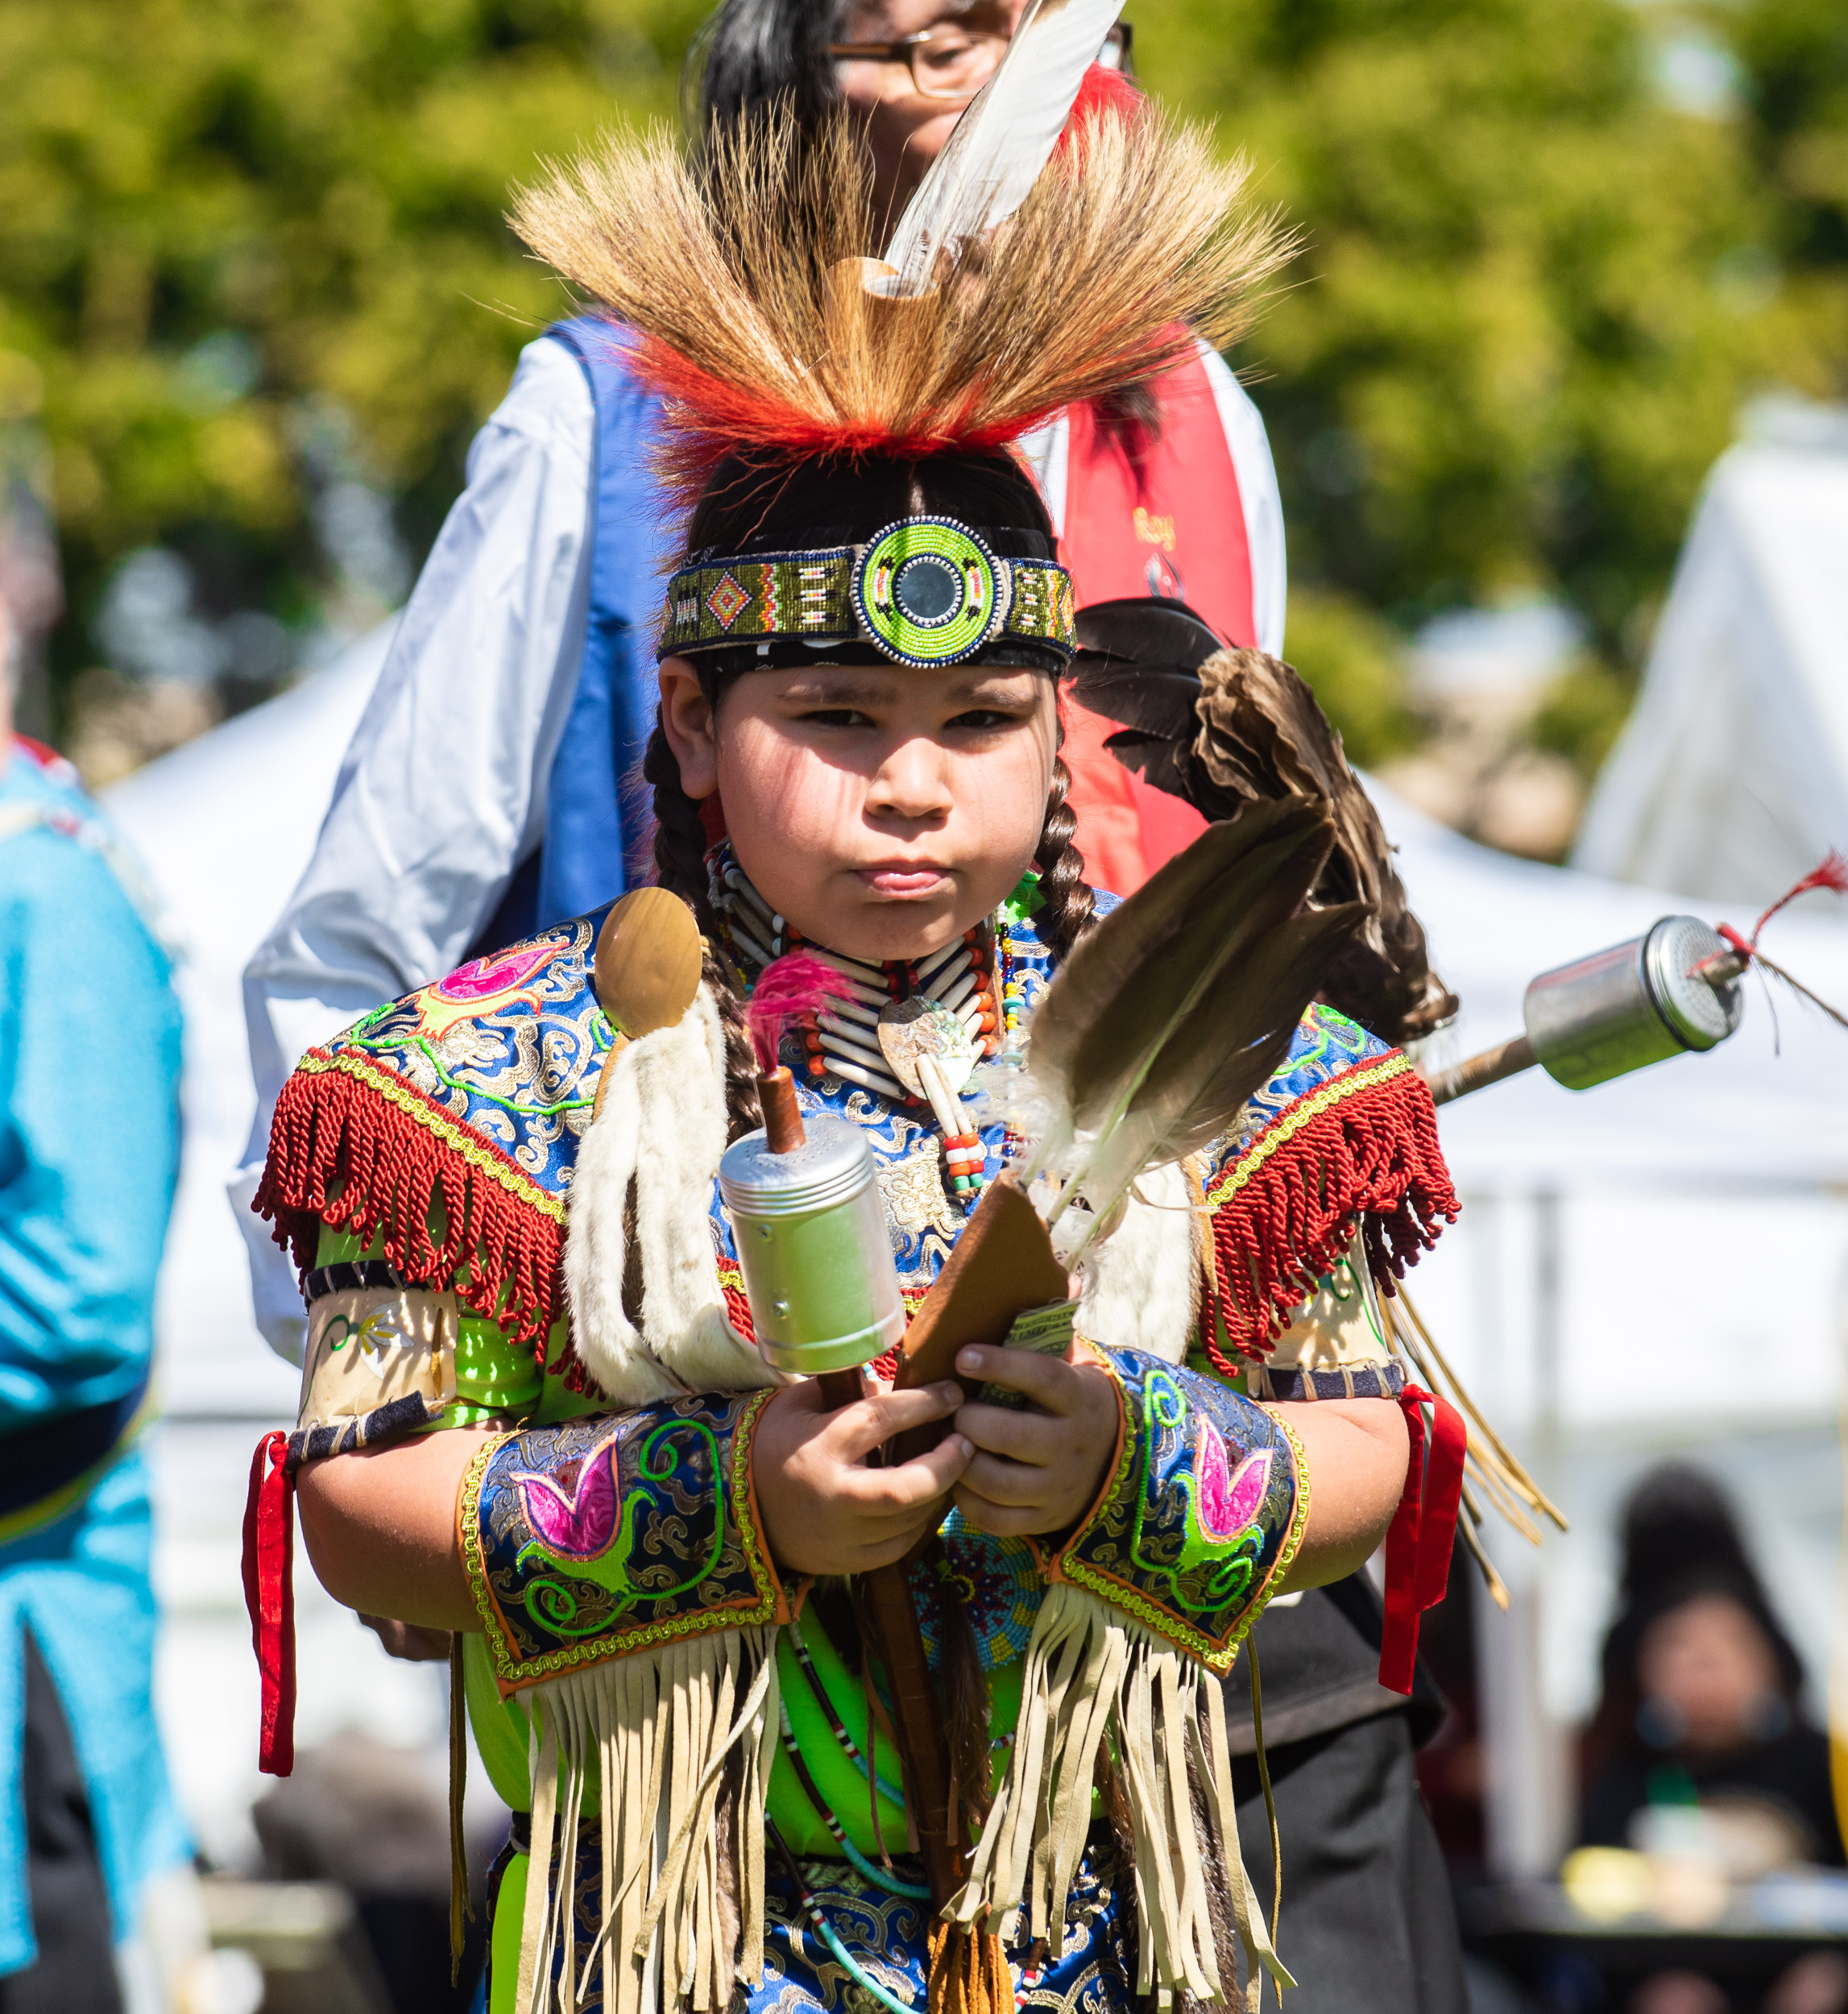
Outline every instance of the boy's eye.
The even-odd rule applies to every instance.
[[[868,727],[873,724],[868,715],[856,709],[841,707],[838,708],[818,708],[804,711],[799,717],[804,723],[835,727]]]
[[[950,727],[971,731],[990,731],[1013,723],[1016,716],[1010,713],[994,709],[977,708],[970,710],[955,716],[947,723]]]

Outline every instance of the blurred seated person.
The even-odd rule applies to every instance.
[[[1651,1849],[1671,1843],[1676,1812],[1698,1808],[1715,1856],[1731,1878],[1748,1880],[1784,1866],[1844,1864],[1842,1842],[1832,1805],[1827,1736],[1803,1716],[1801,1663],[1772,1611],[1728,1501],[1716,1483],[1692,1466],[1663,1465],[1641,1480],[1625,1509],[1618,1612],[1603,1647],[1601,1700],[1587,1734],[1579,1844]],[[1835,1953],[1814,1953],[1784,1968],[1761,2004],[1764,2014],[1848,2014],[1848,1962]],[[1632,1994],[1625,2014],[1727,2014],[1733,2004],[1718,1983],[1698,1971],[1676,1968],[1655,1974]]]
[[[1603,1695],[1587,1735],[1580,1843],[1622,1846],[1643,1843],[1637,1821],[1653,1806],[1695,1804],[1751,1829],[1765,1866],[1805,1863],[1840,1867],[1845,1858],[1830,1796],[1828,1738],[1802,1715],[1800,1660],[1772,1612],[1728,1502],[1714,1482],[1693,1468],[1671,1464],[1643,1478],[1625,1509],[1619,1610],[1603,1647]]]

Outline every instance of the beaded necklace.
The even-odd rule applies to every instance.
[[[919,999],[933,1003],[954,1021],[968,1056],[991,1057],[1001,1046],[1003,997],[1012,992],[1005,1022],[1010,1033],[1017,1023],[1021,997],[1007,984],[1009,946],[992,918],[970,929],[960,939],[920,959],[872,962],[849,956],[805,939],[764,900],[723,842],[708,858],[711,900],[724,925],[737,961],[752,984],[766,966],[798,946],[843,974],[851,993],[826,1011],[802,1017],[798,1031],[806,1072],[813,1080],[831,1075],[914,1113],[928,1109],[943,1133],[951,1192],[965,1208],[972,1207],[984,1185],[984,1147],[951,1082],[926,1067],[916,1091],[901,1082],[880,1030],[893,1025],[895,1009]],[[997,959],[1004,976],[997,993]]]

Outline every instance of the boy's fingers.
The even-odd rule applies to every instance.
[[[964,1470],[975,1451],[971,1443],[959,1433],[951,1432],[930,1452],[891,1468],[847,1468],[840,1472],[839,1487],[842,1496],[852,1504],[857,1515],[868,1518],[914,1519],[918,1510],[945,1497]]]
[[[904,1431],[947,1416],[963,1402],[962,1387],[952,1380],[907,1390],[885,1392],[842,1409],[831,1419],[827,1430],[833,1452],[844,1462],[858,1462],[872,1450]]]
[[[860,1547],[858,1556],[850,1568],[842,1569],[856,1573],[872,1571],[903,1560],[922,1535],[921,1526],[899,1530],[876,1541],[869,1541]]]
[[[960,1477],[961,1486],[995,1505],[1013,1508],[1026,1508],[1045,1504],[1049,1491],[1046,1469],[1013,1461],[977,1451],[969,1461]]]
[[[1057,1418],[972,1402],[958,1409],[955,1427],[980,1451],[1042,1467],[1052,1465],[1070,1443],[1070,1429]]]
[[[954,1494],[953,1502],[968,1523],[991,1535],[1001,1537],[1035,1535],[1042,1527],[1043,1521],[1037,1510],[999,1504],[965,1485],[959,1485]]]
[[[1017,1390],[1048,1411],[1062,1415],[1075,1410],[1079,1392],[1073,1370],[1063,1358],[1046,1356],[1024,1349],[971,1345],[959,1352],[955,1365],[959,1374]]]

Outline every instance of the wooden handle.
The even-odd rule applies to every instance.
[[[918,1834],[934,1908],[941,1908],[961,1884],[964,1874],[963,1850],[950,1838],[947,1751],[939,1717],[922,1635],[903,1562],[859,1576],[864,1609],[877,1636],[876,1648],[887,1672],[908,1808]],[[858,1402],[871,1390],[870,1376],[864,1366],[823,1374],[815,1380],[830,1411]]]
[[[1532,1067],[1538,1059],[1525,1034],[1461,1062],[1430,1079],[1429,1087],[1434,1104],[1444,1104]]]
[[[950,1832],[950,1778],[947,1747],[939,1721],[919,1625],[904,1567],[894,1564],[860,1577],[864,1606],[874,1625],[890,1691],[908,1802],[916,1828],[934,1909],[940,1910],[962,1884],[966,1873],[964,1852]]]
[[[864,1365],[822,1374],[814,1380],[830,1411],[857,1403],[868,1395],[870,1386],[869,1374]]]
[[[771,1153],[789,1154],[806,1144],[806,1134],[791,1073],[786,1067],[780,1066],[772,1071],[758,1075],[756,1083],[765,1124],[766,1145]]]

